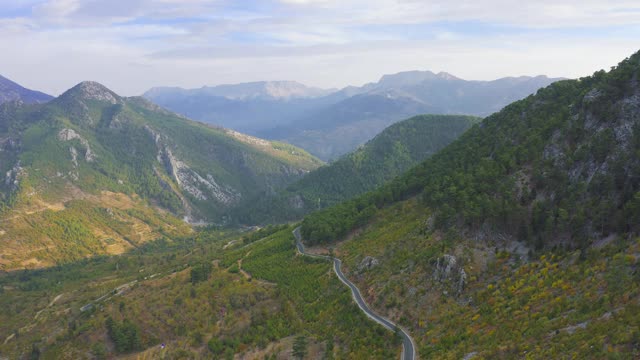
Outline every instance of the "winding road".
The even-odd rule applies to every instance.
[[[306,253],[303,245],[301,241],[300,227],[298,227],[293,230],[293,234],[296,240],[296,246],[299,253],[306,256],[324,259],[329,261],[333,260],[333,265],[334,271],[340,280],[351,289],[353,299],[361,310],[365,313],[365,315],[379,324],[392,331],[397,331],[402,338],[403,348],[401,359],[404,360],[414,360],[416,359],[414,343],[408,332],[396,324],[377,314],[371,310],[362,297],[360,291],[351,281],[346,278],[341,269],[342,263],[339,259],[326,256]]]

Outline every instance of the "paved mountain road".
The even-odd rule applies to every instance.
[[[312,257],[324,259],[329,261],[333,260],[333,265],[334,271],[340,280],[351,289],[352,295],[354,300],[358,306],[368,317],[391,331],[395,331],[397,330],[402,339],[403,345],[401,360],[416,360],[415,347],[413,340],[406,331],[394,323],[385,318],[380,316],[371,310],[363,299],[359,290],[353,283],[346,278],[341,269],[342,263],[339,259],[326,256],[306,253],[304,249],[304,246],[301,241],[300,227],[298,227],[293,230],[293,234],[296,239],[296,245],[298,252],[304,255]]]

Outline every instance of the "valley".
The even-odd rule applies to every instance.
[[[258,2],[148,0],[131,2],[32,0],[3,2],[0,12],[0,75],[0,360],[83,359],[366,360],[464,359],[640,359],[640,51],[633,47],[640,35],[636,4],[626,1],[614,4],[605,1],[516,4],[487,1],[464,2],[278,0]]]

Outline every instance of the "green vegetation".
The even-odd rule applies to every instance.
[[[592,359],[635,358],[638,353],[640,284],[637,269],[640,238],[615,237],[606,242],[583,250],[567,251],[559,249],[533,253],[494,238],[485,241],[469,240],[425,226],[433,214],[414,198],[386,207],[374,216],[370,224],[351,240],[338,244],[336,250],[343,261],[343,269],[361,289],[367,289],[368,302],[379,312],[398,322],[414,336],[420,358],[460,359],[475,351],[478,359],[517,358],[545,359],[567,357]],[[456,292],[457,273],[445,280],[435,279],[436,264],[446,253],[455,256],[459,267],[465,270],[467,280],[461,293]],[[365,256],[374,256],[379,264],[369,269],[358,268]]]
[[[246,223],[256,223],[275,222],[285,220],[294,220],[311,211],[331,206],[376,188],[393,179],[418,163],[431,156],[457,138],[480,119],[475,117],[467,116],[435,115],[420,115],[391,125],[363,146],[326,166],[318,168],[292,184],[275,196],[264,194],[256,200],[251,198],[250,206],[242,207],[235,217]]]
[[[419,115],[392,125],[357,150],[324,167],[318,169],[288,187],[287,192],[301,195],[305,201],[311,203],[312,208],[316,205],[315,200],[320,199],[322,208],[334,204],[376,188],[403,173],[414,165],[431,156],[456,139],[475,123],[479,122],[480,118],[468,116],[434,115]]]
[[[631,220],[637,212],[640,186],[640,126],[634,119],[633,106],[624,106],[638,90],[634,79],[640,69],[640,53],[637,53],[609,72],[597,72],[592,77],[557,82],[487,118],[437,154],[385,186],[360,197],[306,217],[303,223],[302,234],[311,244],[336,240],[367,222],[379,208],[420,194],[424,204],[435,210],[435,225],[442,230],[462,225],[471,231],[490,230],[515,236],[538,249],[559,242],[584,248],[596,237],[639,230],[637,222]]]
[[[277,284],[277,291],[291,307],[284,308],[283,313],[295,312],[300,315],[290,324],[289,335],[304,333],[308,340],[312,337],[319,340],[332,339],[335,347],[336,358],[394,358],[400,349],[395,344],[394,334],[370,321],[352,301],[349,291],[335,276],[331,270],[331,265],[323,260],[296,255],[293,236],[290,227],[261,241],[225,253],[223,259],[224,266],[232,266],[242,259],[242,268],[255,278],[264,280]],[[263,337],[272,338],[267,329],[261,329]]]
[[[0,275],[0,353],[13,358],[29,355],[36,348],[43,358],[81,357],[89,353],[100,359],[133,352],[143,358],[233,358],[234,354],[257,359],[291,353],[296,337],[304,336],[308,353],[325,358],[346,359],[368,357],[395,358],[400,349],[396,344],[393,334],[367,319],[352,302],[349,292],[333,275],[327,262],[296,256],[291,227],[281,227],[263,240],[244,245],[240,239],[246,235],[208,228],[187,237],[150,242],[120,256],[92,258],[58,267],[9,273]],[[251,279],[240,273],[240,262],[242,270],[251,274]],[[223,246],[235,244],[225,251]]]
[[[62,264],[51,268],[0,273],[0,354],[13,358],[108,358],[131,353],[140,358],[276,358],[286,356],[333,359],[396,358],[400,349],[397,335],[370,321],[353,302],[349,290],[333,275],[330,262],[297,254],[291,225],[268,226],[253,233],[241,233],[211,226],[193,232],[169,212],[173,204],[191,215],[221,211],[213,201],[198,200],[198,192],[178,182],[215,171],[217,193],[232,192],[222,185],[237,178],[237,187],[258,185],[255,194],[288,181],[292,163],[281,159],[296,155],[291,148],[184,121],[135,99],[108,102],[76,98],[73,91],[47,105],[0,128],[12,137],[18,133],[24,152],[9,144],[0,156],[11,180],[4,183],[1,267],[8,268]],[[578,80],[559,82],[492,115],[420,165],[374,191],[305,217],[301,233],[310,246],[343,239],[327,251],[343,260],[343,269],[375,310],[410,331],[421,358],[637,358],[640,354],[640,236],[640,129],[638,113],[640,106],[640,56],[639,52],[609,72]],[[407,150],[392,141],[390,169],[408,165]],[[83,138],[57,139],[62,128],[74,128]],[[336,193],[348,196],[359,187],[347,181]],[[232,172],[238,161],[256,171],[251,174]],[[188,162],[189,169],[176,179],[174,171]],[[166,135],[149,137],[147,125]],[[114,134],[126,128],[125,140]],[[235,149],[222,157],[219,149]],[[89,256],[121,252],[121,256]],[[89,145],[98,160],[90,160]],[[271,216],[280,216],[275,205]],[[190,143],[212,148],[193,148]]]
[[[110,337],[115,345],[116,351],[121,353],[126,352],[130,352],[141,348],[139,329],[126,318],[122,323],[118,323],[109,316],[106,321],[106,326]]]
[[[80,259],[87,256],[120,253],[148,241],[166,237],[187,235],[190,230],[177,219],[185,219],[194,222],[226,224],[234,220],[229,213],[241,200],[284,187],[322,163],[307,153],[290,145],[273,143],[191,121],[164,110],[140,98],[122,98],[99,84],[87,82],[78,85],[47,104],[17,106],[13,104],[0,105],[0,139],[4,145],[0,155],[0,205],[5,247],[0,262],[0,269],[10,269],[47,266]]]
[[[242,243],[246,245],[252,243],[256,241],[264,238],[275,233],[283,230],[289,228],[289,226],[285,224],[281,225],[269,225],[256,231],[250,233],[242,237]]]
[[[307,341],[306,337],[302,336],[299,336],[295,338],[293,346],[293,350],[292,354],[295,358],[300,360],[304,359],[307,354]]]
[[[190,275],[192,284],[195,284],[199,282],[208,280],[211,276],[212,266],[210,263],[206,262],[192,266]]]

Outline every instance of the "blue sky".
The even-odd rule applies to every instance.
[[[384,74],[408,70],[445,71],[466,79],[491,79],[508,76],[545,74],[551,76],[580,77],[614,65],[640,48],[640,5],[638,1],[568,0],[541,0],[524,3],[504,0],[449,1],[441,0],[276,0],[259,1],[194,0],[4,0],[0,9],[0,74],[29,87],[57,95],[81,80],[97,80],[123,95],[138,95],[154,85],[191,87],[261,80],[296,80],[311,86],[340,87],[375,81]]]

